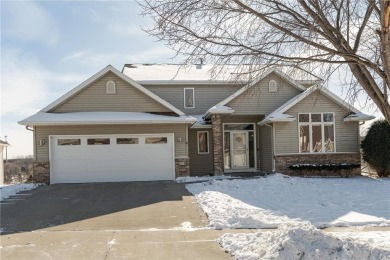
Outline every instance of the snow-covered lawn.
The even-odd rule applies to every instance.
[[[41,184],[33,183],[28,183],[26,184],[18,184],[4,185],[0,186],[0,201],[2,201],[8,198],[9,197],[14,195],[22,191],[29,190],[33,189],[39,186]]]
[[[292,260],[305,259],[309,260],[314,259],[320,260],[347,259],[368,259],[372,260],[385,259],[390,259],[390,248],[376,243],[375,239],[370,239],[366,240],[362,239],[352,238],[347,235],[342,236],[323,232],[307,222],[302,222],[298,223],[290,223],[282,224],[277,230],[263,232],[240,234],[225,234],[218,241],[224,249],[229,252],[237,259],[287,259]],[[382,237],[386,234],[382,234]]]
[[[390,178],[379,179],[362,178],[309,178],[289,177],[279,174],[274,174],[266,177],[257,179],[211,180],[207,182],[195,183],[186,185],[187,189],[195,195],[203,211],[208,215],[211,226],[217,229],[230,228],[266,228],[277,227],[282,223],[294,221],[309,221],[317,227],[340,226],[360,226],[365,225],[390,226]]]
[[[247,179],[213,179],[201,178],[206,182],[192,183],[198,179],[187,178],[182,182],[187,182],[186,187],[196,197],[197,201],[210,220],[210,226],[217,229],[236,228],[278,228],[275,230],[241,234],[225,234],[219,240],[220,245],[237,259],[355,259],[385,259],[390,260],[390,232],[339,232],[327,233],[316,228],[335,226],[390,226],[390,179],[350,178],[309,178],[289,177],[276,173],[265,178]]]

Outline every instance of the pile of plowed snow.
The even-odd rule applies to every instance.
[[[343,259],[347,260],[358,259],[385,259],[390,260],[390,253],[389,249],[377,247],[374,243],[357,242],[350,238],[341,239],[319,230],[308,222],[303,222],[299,223],[289,223],[283,224],[275,231],[258,232],[254,234],[225,234],[218,240],[225,251],[227,251],[237,259],[311,259],[326,260]]]

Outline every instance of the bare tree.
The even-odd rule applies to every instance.
[[[349,87],[355,95],[363,90],[382,112],[388,122],[390,122],[389,92],[390,88],[390,36],[389,31],[390,9],[390,0],[228,0],[146,0],[141,3],[144,15],[151,17],[154,21],[154,26],[146,31],[164,42],[167,46],[175,50],[177,54],[184,55],[186,62],[196,62],[200,57],[218,65],[231,64],[249,64],[242,73],[258,73],[268,65],[292,64],[313,72],[326,79],[338,68],[348,68],[353,77]]]

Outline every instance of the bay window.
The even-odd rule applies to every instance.
[[[299,153],[304,153],[335,152],[335,134],[334,117],[334,113],[302,113],[298,115],[299,145]]]

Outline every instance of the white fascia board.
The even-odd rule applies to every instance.
[[[264,125],[269,123],[284,122],[292,122],[296,120],[296,118],[290,115],[286,115],[282,117],[275,117],[271,116],[267,117],[261,121],[256,124],[260,125]]]
[[[47,125],[80,125],[103,124],[149,124],[172,123],[179,123],[192,124],[196,122],[196,118],[189,116],[170,117],[170,116],[155,115],[146,113],[136,112],[84,112],[62,113],[51,113],[39,112],[17,123],[28,126]]]
[[[140,81],[136,81],[140,84],[143,85],[170,85],[168,86],[175,85],[180,85],[178,86],[187,85],[242,85],[248,82],[246,81],[227,81],[217,80],[213,81],[203,80],[142,80]]]
[[[122,73],[111,65],[109,65],[85,81],[83,82],[73,89],[41,110],[43,112],[47,112],[64,102],[88,86],[99,78],[105,74],[110,71],[125,81],[153,99],[162,105],[166,107],[180,116],[185,115],[184,113],[158,96],[127,76]]]
[[[346,102],[342,99],[329,90],[323,87],[318,89],[326,95],[331,99],[340,105],[348,110],[349,110],[355,113],[363,114],[363,113],[348,103]]]
[[[345,117],[343,121],[346,122],[353,122],[368,121],[376,118],[373,116],[368,115],[363,113],[357,113],[355,114],[350,115],[346,117]]]
[[[287,81],[293,85],[293,86],[302,91],[306,91],[306,88],[284,73],[278,69],[277,68],[273,68],[268,70],[262,74],[254,80],[249,83],[216,105],[225,105],[234,99],[239,96],[247,90],[269,75],[274,72]]]
[[[18,122],[19,124],[27,126],[46,126],[67,125],[112,125],[133,124],[140,124],[144,125],[155,124],[191,124],[195,122],[187,121],[171,121],[159,120],[157,121],[113,121],[109,122],[105,121],[106,122],[98,121],[91,121],[85,122],[77,121],[71,122],[73,121],[63,122],[34,122],[22,121]]]

